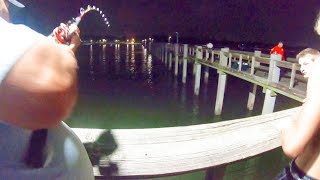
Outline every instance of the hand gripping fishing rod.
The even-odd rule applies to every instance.
[[[48,133],[48,129],[41,129],[33,131],[29,142],[29,146],[26,154],[24,160],[25,164],[30,167],[35,168],[39,168],[43,167],[46,159],[46,149],[45,151],[47,137]],[[82,8],[80,8],[80,14],[75,18],[70,19],[65,26],[60,25],[59,27],[55,28],[53,32],[49,35],[49,37],[53,37],[57,43],[64,44],[69,44],[72,36],[74,32],[75,32],[78,25],[81,21],[85,14],[86,14],[91,11],[97,11],[101,14],[107,26],[109,27],[110,25],[105,16],[99,9],[94,6],[92,6],[92,8],[89,4],[86,9]]]

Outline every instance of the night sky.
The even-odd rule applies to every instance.
[[[98,0],[94,1],[66,0],[21,0],[27,7],[21,12],[24,23],[30,26],[34,29],[44,34],[49,34],[51,30],[61,22],[65,22],[72,17],[76,16],[81,6],[85,8],[88,4],[98,6],[106,15],[111,25],[110,29],[103,25],[102,20],[97,13],[88,14],[80,25],[82,36],[88,36],[92,35],[101,36],[107,34],[131,37],[137,37],[144,36],[146,37],[175,35],[178,31],[181,38],[192,38],[237,41],[245,41],[269,43],[276,43],[281,40],[287,45],[296,46],[307,46],[320,49],[320,36],[316,35],[313,29],[317,15],[320,10],[320,0],[255,0]]]

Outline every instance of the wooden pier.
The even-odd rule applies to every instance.
[[[216,69],[219,75],[216,99],[215,114],[220,115],[223,105],[223,100],[226,83],[227,75],[235,76],[251,83],[252,83],[252,92],[248,92],[248,109],[252,110],[254,106],[254,103],[257,86],[261,86],[265,94],[265,100],[262,114],[272,113],[276,99],[277,93],[298,101],[302,102],[305,97],[306,87],[307,82],[300,73],[300,66],[295,58],[288,58],[288,62],[281,61],[280,55],[271,55],[262,54],[261,51],[249,52],[230,50],[229,48],[213,49],[207,48],[204,46],[194,46],[184,45],[162,44],[161,43],[153,45],[153,50],[158,58],[162,60],[167,66],[167,56],[172,57],[174,54],[176,61],[183,61],[182,83],[186,83],[186,79],[187,63],[193,63],[193,73],[195,77],[194,88],[195,95],[199,94],[202,66],[205,70],[204,77],[205,78],[204,82],[208,82],[209,74],[209,68],[213,68]],[[179,63],[175,63],[175,75],[178,76]],[[171,70],[172,62],[169,60],[169,70]],[[284,71],[287,72],[279,75]],[[244,69],[244,64],[247,68]]]
[[[112,130],[98,129],[86,129],[72,128],[85,145],[92,161],[95,175],[97,179],[138,179],[176,175],[201,170],[206,170],[206,180],[213,179],[222,179],[225,165],[229,163],[252,157],[279,147],[280,143],[278,124],[282,121],[290,119],[300,108],[295,108],[273,113],[273,110],[277,95],[280,94],[296,100],[302,102],[305,97],[306,82],[299,73],[299,66],[294,58],[288,62],[282,62],[279,56],[273,55],[271,57],[258,51],[252,52],[235,51],[228,48],[216,49],[210,49],[203,46],[196,46],[159,43],[152,46],[153,55],[158,57],[170,70],[174,70],[174,76],[182,75],[182,83],[187,83],[187,70],[192,71],[194,75],[194,94],[199,95],[201,76],[205,78],[204,83],[208,83],[209,73],[209,68],[216,69],[219,75],[215,112],[218,116],[222,110],[227,76],[234,76],[252,83],[252,91],[248,93],[248,103],[247,108],[251,111],[254,107],[255,96],[257,89],[260,85],[265,93],[265,98],[262,115],[258,116],[207,124],[178,127],[139,129],[117,129]],[[193,64],[193,69],[188,69],[187,63]],[[288,70],[282,77],[280,73],[284,69]]]

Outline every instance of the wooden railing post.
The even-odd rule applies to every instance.
[[[172,68],[172,52],[170,48],[169,55],[169,64],[168,69],[171,70]]]
[[[193,57],[194,55],[196,59],[197,58],[197,47],[199,46],[194,47],[192,48],[193,50]],[[193,64],[193,75],[197,74],[196,73],[196,60],[195,60]]]
[[[179,44],[175,44],[174,48],[175,50],[175,76],[179,75],[178,74],[178,65],[179,61],[178,63],[179,59]]]
[[[215,108],[215,115],[220,115],[222,111],[224,96],[225,88],[226,84],[227,76],[226,74],[220,71],[218,71],[219,75],[216,99]],[[229,48],[222,48],[220,52],[220,57],[219,64],[226,67],[228,62],[228,57],[224,55],[225,52],[229,52]]]
[[[166,43],[165,46],[165,65],[167,65],[168,59],[168,50],[169,44]]]
[[[261,57],[261,51],[259,51],[255,50],[254,52],[254,56],[257,57]],[[254,67],[259,67],[260,66],[260,62],[256,61],[255,60]]]
[[[212,54],[210,62],[211,63],[215,62],[214,61],[214,50],[212,48],[211,56]]]
[[[242,69],[242,63],[243,55],[241,53],[239,59],[239,64],[238,71],[241,71]]]
[[[165,52],[165,44],[161,44],[161,61],[164,62],[164,58],[165,54],[164,56]]]
[[[281,61],[281,55],[276,54],[272,54],[270,60],[269,68],[268,81],[269,83],[273,82],[277,83],[279,82],[280,72],[280,68],[276,66],[276,62],[274,61]],[[262,114],[266,114],[271,113],[273,112],[275,103],[276,97],[275,93],[269,89],[266,89],[265,97],[263,107]]]
[[[247,107],[249,110],[253,110],[254,105],[255,101],[256,94],[257,88],[257,84],[253,84],[252,91],[248,93],[250,94],[249,95],[248,100]],[[258,62],[256,61],[256,57],[261,57],[261,51],[255,51],[254,54],[253,58],[252,56],[251,69],[251,75],[254,75],[255,66],[256,67],[260,66],[260,62]]]
[[[182,77],[182,81],[185,85],[186,82],[187,72],[187,65],[188,51],[189,47],[188,49],[188,44],[184,44],[183,49],[184,47],[183,54],[183,70]]]
[[[228,67],[231,68],[232,60],[232,53],[229,53],[228,62]]]
[[[194,91],[195,95],[199,95],[200,84],[201,78],[201,65],[198,61],[198,60],[202,60],[203,59],[203,55],[202,48],[201,46],[197,46],[196,51],[196,59],[194,64],[195,76],[195,82]]]
[[[289,89],[292,89],[294,85],[296,73],[297,68],[297,64],[295,63],[293,63],[292,66],[291,77],[290,82]]]
[[[250,74],[253,75],[254,75],[255,69],[255,63],[256,61],[254,56],[252,56],[251,65],[251,70]]]
[[[204,78],[204,82],[207,83],[208,83],[209,73],[209,67],[207,66],[205,67]],[[206,49],[206,62],[208,62],[209,58],[209,49]]]

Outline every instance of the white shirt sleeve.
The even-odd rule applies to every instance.
[[[4,78],[18,59],[23,55],[28,48],[29,48],[36,42],[42,38],[46,37],[38,33],[26,26],[22,25],[16,25],[9,23],[0,17],[0,84]]]

